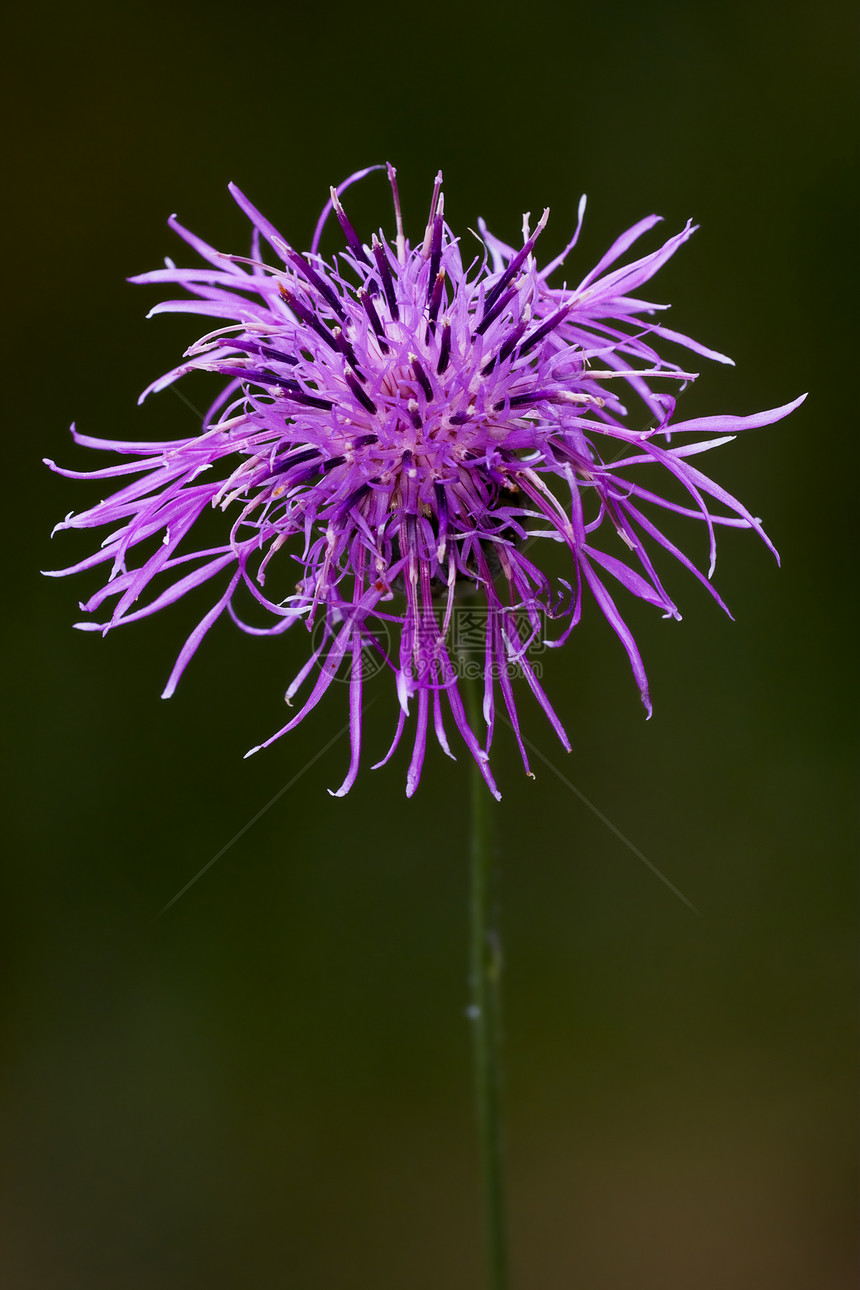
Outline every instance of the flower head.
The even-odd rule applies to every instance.
[[[206,582],[217,588],[212,605],[180,651],[163,696],[170,696],[207,631],[225,611],[250,634],[277,634],[298,623],[311,633],[310,658],[287,690],[288,703],[305,686],[302,705],[262,748],[299,724],[340,674],[348,674],[351,759],[339,796],[355,782],[361,746],[362,686],[370,662],[393,673],[400,710],[389,759],[410,722],[412,749],[406,792],[418,787],[431,717],[437,740],[450,756],[444,722],[452,720],[496,796],[488,758],[500,700],[528,771],[511,676],[524,677],[565,748],[570,744],[529,655],[536,644],[561,645],[580,618],[584,592],[589,593],[626,649],[646,709],[651,707],[642,659],[614,598],[613,584],[679,618],[647,549],[661,546],[695,575],[722,606],[711,582],[718,525],[751,528],[770,546],[758,520],[689,460],[744,430],[781,419],[801,400],[761,414],[674,420],[676,391],[696,375],[658,356],[661,341],[720,362],[731,361],[653,320],[663,307],[640,298],[639,291],[695,230],[690,223],[649,255],[619,263],[659,218],[647,217],[623,234],[574,288],[548,285],[577,242],[584,210],[565,252],[541,268],[535,251],[549,212],[531,228],[526,216],[520,247],[503,244],[481,224],[476,256],[468,257],[444,218],[440,175],[436,178],[425,232],[414,248],[404,235],[394,170],[388,167],[395,212],[395,236],[361,240],[333,188],[307,254],[295,250],[237,188],[230,190],[253,227],[250,259],[219,253],[171,219],[171,227],[202,257],[204,268],[166,267],[131,279],[139,283],[177,283],[189,297],[162,302],[150,312],[197,313],[219,324],[187,350],[184,363],[151,385],[141,398],[200,368],[228,381],[197,434],[187,439],[153,443],[101,440],[73,433],[75,441],[125,458],[89,478],[131,477],[117,492],[57,528],[113,526],[97,553],[61,573],[109,565],[109,580],[82,608],[88,614],[113,601],[109,619],[77,626],[102,632],[157,612]],[[461,603],[478,617],[483,697],[482,730],[474,729],[464,707],[453,619]],[[710,568],[702,573],[659,527],[663,510],[701,521],[710,547]],[[570,558],[571,577],[553,583],[536,561],[541,539],[561,543]],[[196,550],[198,520],[211,507],[224,514],[220,542]],[[318,251],[324,223],[333,213],[343,232],[346,248],[327,262]],[[677,482],[683,501],[664,498],[652,475]],[[240,594],[263,610],[263,623],[247,622]],[[263,241],[278,262],[262,262]]]

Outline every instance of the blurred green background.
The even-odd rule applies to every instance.
[[[205,596],[104,640],[70,630],[98,575],[57,583],[38,576],[89,551],[92,534],[48,536],[53,523],[97,491],[48,474],[42,456],[85,469],[93,456],[71,447],[68,422],[97,437],[168,438],[190,433],[193,414],[169,391],[138,410],[135,397],[198,334],[196,319],[143,319],[157,295],[123,279],[184,252],[164,223],[170,211],[221,248],[244,252],[247,227],[225,192],[231,178],[299,245],[306,245],[329,184],[371,161],[396,163],[412,236],[421,229],[433,173],[443,166],[450,222],[517,237],[522,211],[552,207],[547,250],[565,243],[583,190],[590,206],[575,265],[589,268],[617,233],[655,209],[673,231],[690,215],[703,229],[660,276],[656,296],[675,305],[669,323],[736,357],[736,370],[711,365],[684,409],[749,413],[812,392],[795,417],[722,448],[711,467],[766,523],[784,558],[781,572],[753,536],[725,534],[717,581],[737,620],[730,623],[682,570],[671,579],[685,622],[631,609],[651,679],[656,715],[646,724],[623,654],[596,610],[546,666],[547,687],[576,744],[565,758],[535,706],[523,701],[527,735],[702,912],[696,917],[545,766],[526,782],[505,732],[498,746],[507,970],[508,1145],[515,1290],[840,1289],[853,1285],[856,1146],[854,747],[856,418],[847,395],[856,358],[855,21],[851,4],[537,4],[458,8],[192,4],[18,6],[8,23],[4,73],[7,511],[11,509],[5,595],[9,737],[4,774],[1,1286],[16,1290],[279,1286],[307,1290],[463,1290],[480,1284],[480,1245],[466,1017],[467,767],[432,751],[418,797],[405,801],[403,756],[333,801],[349,752],[340,740],[164,915],[158,912],[343,726],[346,694],[334,694],[297,733],[247,763],[241,754],[281,723],[283,687],[303,656],[306,639],[250,640],[222,622],[167,705],[157,695]],[[368,721],[368,757],[387,746],[396,701],[381,677]],[[356,225],[389,223],[385,185],[376,178],[349,198]]]

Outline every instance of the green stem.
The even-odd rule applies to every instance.
[[[501,1115],[501,1056],[500,1049],[502,952],[498,926],[497,871],[495,866],[491,812],[494,803],[477,765],[473,761],[471,788],[471,884],[470,963],[471,1004],[469,1014],[473,1029],[474,1074],[489,1290],[507,1290],[508,1282]],[[467,692],[473,727],[477,731],[481,700],[478,681],[466,680],[464,688]]]

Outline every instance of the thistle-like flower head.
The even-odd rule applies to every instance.
[[[548,285],[577,241],[583,213],[566,251],[541,268],[535,251],[549,212],[532,226],[526,217],[519,248],[497,241],[481,223],[476,255],[467,254],[444,219],[441,175],[436,178],[424,237],[413,247],[404,235],[394,170],[388,167],[395,212],[395,236],[361,240],[333,188],[308,253],[296,251],[235,186],[231,193],[254,227],[250,259],[219,253],[171,219],[172,228],[207,262],[203,268],[166,267],[131,279],[140,283],[178,283],[189,297],[157,304],[151,312],[195,313],[218,320],[218,326],[189,348],[184,363],[154,383],[141,398],[194,370],[215,371],[228,381],[194,437],[157,443],[98,440],[73,432],[77,443],[118,453],[127,460],[88,477],[131,477],[116,493],[57,527],[113,526],[97,553],[62,573],[108,564],[108,582],[82,607],[88,614],[113,601],[109,620],[77,624],[99,632],[150,615],[207,582],[216,587],[215,601],[179,653],[163,695],[169,696],[208,630],[225,611],[250,634],[277,634],[298,623],[312,634],[308,661],[287,690],[288,703],[304,688],[304,701],[264,747],[300,723],[338,676],[348,676],[351,759],[339,796],[350,789],[359,767],[363,686],[370,665],[388,667],[396,684],[399,718],[387,761],[409,724],[412,749],[406,792],[419,784],[431,716],[437,740],[450,755],[444,724],[452,720],[495,794],[488,755],[501,702],[529,770],[515,702],[514,678],[525,678],[565,748],[570,744],[532,662],[536,644],[561,645],[578,621],[587,590],[621,641],[649,713],[650,703],[642,659],[610,589],[615,584],[677,619],[678,612],[655,569],[648,546],[667,549],[722,603],[711,585],[718,525],[752,528],[770,545],[757,519],[689,461],[745,428],[775,422],[800,401],[757,415],[674,420],[675,392],[696,374],[660,358],[654,346],[662,341],[723,363],[729,360],[654,321],[663,307],[639,298],[640,289],[694,231],[691,223],[649,254],[619,265],[634,242],[659,221],[649,216],[622,235],[575,287]],[[461,605],[478,624],[483,706],[479,730],[464,708],[461,686],[464,656],[453,626]],[[659,515],[665,509],[700,520],[707,533],[711,561],[705,574],[660,530]],[[567,547],[571,576],[553,584],[537,560],[547,539]],[[220,544],[195,548],[197,521],[211,507],[224,514]],[[318,252],[323,225],[334,214],[346,248],[328,262]],[[660,476],[677,481],[687,501],[669,500],[660,493]],[[239,596],[256,603],[263,620],[250,623]],[[263,263],[263,242],[278,263]]]

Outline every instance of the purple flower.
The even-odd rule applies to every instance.
[[[77,444],[119,453],[126,461],[88,474],[51,467],[70,478],[129,477],[130,483],[57,528],[112,527],[96,553],[60,574],[109,565],[108,581],[81,609],[90,615],[112,600],[109,620],[76,624],[98,632],[148,616],[210,581],[215,601],[183,645],[163,694],[168,698],[209,629],[225,611],[250,634],[277,634],[298,623],[311,633],[310,658],[286,691],[287,703],[305,686],[308,694],[291,719],[260,748],[297,726],[339,675],[348,675],[351,757],[341,796],[357,778],[361,740],[362,686],[369,664],[391,668],[400,712],[387,762],[410,721],[409,795],[418,787],[431,717],[437,740],[450,756],[444,719],[452,720],[496,797],[489,756],[500,699],[530,774],[513,692],[513,674],[524,677],[566,749],[569,741],[533,666],[535,645],[561,645],[579,620],[587,589],[626,650],[644,703],[650,714],[646,675],[638,649],[615,601],[614,583],[674,618],[680,617],[652,562],[649,547],[662,547],[694,574],[725,609],[712,584],[717,526],[753,528],[773,551],[758,519],[690,462],[695,455],[788,414],[801,400],[761,414],[674,420],[674,396],[695,374],[659,357],[654,345],[663,341],[723,363],[731,361],[652,319],[664,307],[639,298],[639,291],[695,230],[690,223],[653,252],[618,266],[631,246],[659,221],[648,216],[623,234],[575,288],[548,285],[577,241],[584,211],[565,251],[541,268],[534,254],[548,211],[514,249],[481,228],[473,258],[444,221],[440,174],[434,187],[426,230],[414,249],[403,232],[394,168],[388,167],[396,220],[395,238],[360,239],[333,188],[307,254],[296,251],[233,185],[230,192],[253,225],[251,259],[219,253],[171,219],[170,225],[207,263],[191,270],[168,266],[132,279],[139,283],[177,283],[191,297],[158,303],[150,313],[183,312],[214,318],[219,323],[141,398],[200,368],[228,380],[194,437],[158,443],[99,440],[71,431]],[[452,624],[468,610],[483,688],[483,728],[473,730],[460,694],[464,656]],[[702,521],[711,552],[705,574],[660,529],[663,510]],[[551,581],[535,561],[541,538],[567,547],[570,579]],[[323,227],[333,211],[347,247],[327,262],[318,251]],[[199,519],[213,507],[225,518],[217,545],[199,547]],[[261,623],[248,622],[240,597],[263,614]],[[264,240],[279,260],[275,268],[261,261]],[[677,500],[661,495],[661,481],[672,481]]]

